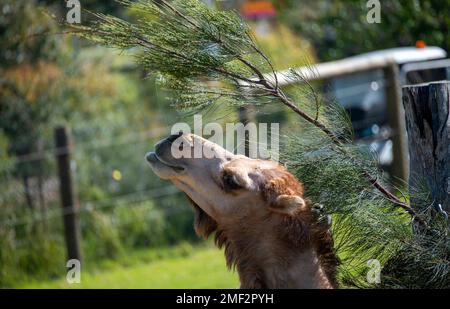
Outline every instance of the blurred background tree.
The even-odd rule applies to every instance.
[[[416,0],[394,1],[380,1],[381,7],[381,23],[368,24],[366,17],[368,12],[367,1],[353,0],[338,0],[334,1],[318,0],[285,0],[274,2],[278,5],[280,18],[294,30],[311,41],[315,47],[320,60],[325,61],[338,59],[373,50],[405,46],[414,46],[417,40],[423,40],[429,45],[439,46],[450,52],[450,17],[448,13],[450,9],[450,0]]]
[[[43,144],[45,127],[52,123],[52,119],[57,116],[58,110],[57,97],[60,93],[58,87],[62,85],[58,83],[62,73],[59,63],[65,52],[63,44],[68,40],[48,33],[57,33],[58,26],[52,18],[41,11],[42,7],[37,6],[35,1],[14,1],[4,0],[1,5],[2,15],[0,22],[0,44],[2,48],[0,52],[0,93],[0,128],[9,140],[9,153],[16,156],[25,156],[43,149]],[[30,179],[35,176],[38,182],[40,207],[45,207],[45,202],[43,198],[42,183],[47,168],[44,160],[33,162],[29,160],[25,162],[17,162],[15,173],[23,182],[28,207],[33,210],[37,201],[31,196]]]

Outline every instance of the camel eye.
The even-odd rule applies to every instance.
[[[241,187],[241,186],[234,175],[230,173],[224,173],[223,177],[223,181],[225,189],[232,190],[240,189]]]

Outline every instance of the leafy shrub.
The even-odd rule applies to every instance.
[[[167,243],[167,236],[165,233],[167,225],[165,219],[164,212],[154,208],[152,201],[147,201],[137,205],[131,206],[117,207],[114,212],[116,227],[119,232],[119,236],[123,244],[129,248],[155,246],[163,245]]]
[[[95,260],[103,258],[114,258],[123,253],[123,247],[120,241],[119,234],[111,219],[107,214],[95,210],[84,213],[82,217],[82,228],[83,248],[87,259],[91,259]]]

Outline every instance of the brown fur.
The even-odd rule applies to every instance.
[[[319,263],[332,287],[337,287],[336,276],[336,268],[339,262],[333,250],[333,240],[327,225],[321,224],[318,220],[318,215],[311,211],[311,203],[307,201],[307,207],[301,209],[291,215],[268,212],[261,216],[244,216],[232,225],[221,226],[190,199],[196,214],[195,227],[197,234],[206,238],[215,232],[215,242],[219,248],[225,247],[226,262],[229,268],[236,268],[240,276],[242,288],[268,288],[267,281],[261,265],[265,261],[261,261],[254,255],[257,251],[256,245],[260,243],[261,237],[272,240],[270,249],[271,254],[276,253],[273,259],[273,263],[281,267],[290,265],[293,261],[293,256],[307,249],[314,249],[317,254]],[[265,202],[270,206],[280,194],[303,196],[304,191],[303,185],[283,167],[279,166],[275,169],[263,170],[264,180],[259,182],[259,190]],[[281,276],[277,281],[277,287],[286,287],[287,284]],[[260,227],[266,227],[271,230],[265,230],[262,236]]]
[[[196,214],[195,229],[198,234],[207,237],[214,233],[216,243],[219,247],[224,248],[227,264],[231,268],[237,268],[242,288],[331,288],[336,286],[335,272],[338,261],[333,251],[333,241],[327,225],[320,222],[317,213],[311,209],[311,203],[305,199],[303,185],[283,167],[272,161],[253,159],[240,155],[233,154],[220,146],[193,134],[178,134],[163,140],[155,146],[155,152],[148,153],[146,157],[152,169],[160,178],[169,180],[190,197]],[[187,157],[175,158],[172,154],[172,147],[176,138],[189,147],[199,143],[215,155],[211,158],[197,158]]]

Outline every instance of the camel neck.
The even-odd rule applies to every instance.
[[[305,234],[305,240],[296,246],[277,235],[276,231],[276,227],[272,227],[269,232],[253,228],[246,228],[240,227],[239,233],[229,233],[226,235],[227,243],[225,254],[230,265],[235,263],[240,279],[242,288],[331,288],[333,287],[325,272],[320,264],[320,260],[317,253],[308,241],[309,237]]]
[[[258,272],[259,283],[262,287],[271,288],[301,288],[305,289],[328,288],[333,288],[320,264],[319,260],[315,251],[311,247],[300,252],[296,252],[290,248],[285,248],[285,250],[281,250],[282,254],[273,254],[266,251],[268,250],[254,248],[257,258],[241,262],[245,267],[237,267],[240,276],[245,278],[249,271],[252,273]],[[245,284],[241,278],[241,283]]]
[[[267,265],[265,272],[265,277],[269,288],[291,288],[306,289],[333,288],[321,266],[319,260],[315,251],[311,249],[307,249],[302,252],[295,254],[291,257],[289,262]]]

